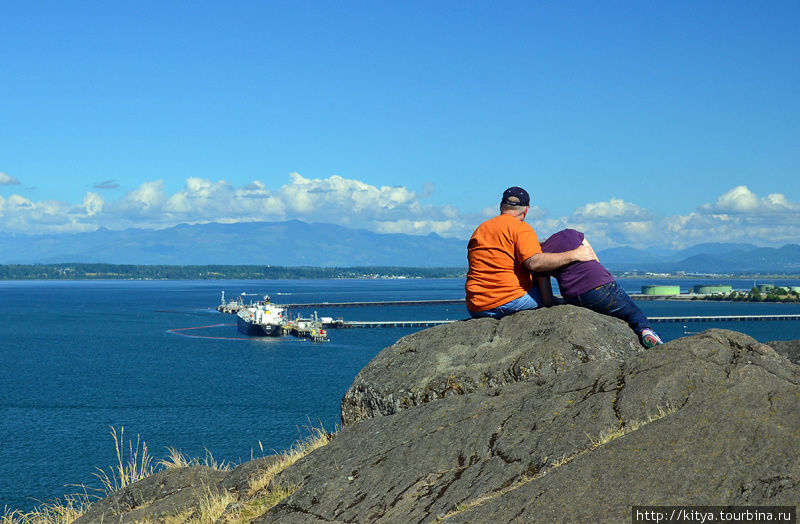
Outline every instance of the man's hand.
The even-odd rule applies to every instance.
[[[598,261],[599,263],[599,259],[594,251],[592,247],[586,238],[584,236],[583,242],[582,240],[582,245],[588,246],[592,251],[592,252],[594,255],[594,260]]]
[[[583,262],[595,260],[598,260],[597,256],[593,249],[587,240],[584,238],[582,245],[575,249],[574,252],[575,260],[578,261]]]

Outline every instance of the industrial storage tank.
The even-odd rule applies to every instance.
[[[693,288],[694,293],[701,294],[728,294],[732,292],[732,285],[718,285],[695,285]]]
[[[775,289],[775,285],[773,284],[759,284],[757,287],[760,292],[768,292]]]
[[[680,285],[646,285],[642,287],[642,294],[645,295],[665,296],[670,295],[680,295]]]

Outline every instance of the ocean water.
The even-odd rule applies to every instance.
[[[286,448],[308,433],[309,426],[335,430],[339,420],[339,401],[360,369],[381,350],[415,328],[330,330],[330,342],[317,343],[291,338],[250,338],[237,334],[234,317],[216,312],[222,290],[229,299],[242,292],[269,294],[275,303],[341,302],[463,298],[463,279],[406,280],[216,281],[70,281],[0,282],[0,507],[28,510],[40,502],[77,491],[75,484],[99,487],[93,473],[114,463],[115,452],[108,428],[125,428],[126,439],[139,435],[157,460],[166,456],[166,447],[174,447],[193,457],[203,458],[208,449],[216,460],[236,463]],[[800,304],[640,301],[639,305],[649,316],[800,313]],[[352,320],[414,320],[461,319],[467,316],[463,305],[321,308],[317,313]],[[740,330],[761,341],[800,338],[800,321],[764,322],[657,324],[656,329],[668,340],[713,327]],[[626,291],[635,292],[651,281],[619,280]],[[733,281],[734,289],[750,289],[753,281]],[[681,280],[684,289],[705,281]],[[200,328],[181,332],[188,338],[170,330]],[[773,283],[800,285],[797,280]]]

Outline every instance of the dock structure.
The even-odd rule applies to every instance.
[[[286,321],[282,327],[285,334],[290,334],[299,338],[303,338],[317,342],[329,341],[325,328],[328,327],[325,322],[319,319],[315,310],[313,317],[305,318],[298,315],[297,319]]]
[[[421,321],[407,320],[394,320],[392,321],[340,321],[326,324],[325,327],[337,329],[357,328],[406,327],[429,327],[456,322],[460,320],[425,320]]]
[[[356,307],[394,306],[442,305],[449,304],[465,304],[465,299],[444,299],[422,300],[392,301],[353,302],[330,302],[304,303],[284,304],[284,307],[297,309],[304,308],[333,308]]]
[[[800,320],[800,314],[780,314],[778,315],[729,315],[707,316],[676,316],[648,317],[651,322],[662,322],[666,323],[673,322],[717,322],[740,321],[770,321],[793,320]]]
[[[287,309],[308,309],[362,307],[391,306],[408,306],[431,305],[465,304],[465,299],[437,299],[435,300],[388,301],[356,302],[326,302],[304,303],[296,303],[280,304]],[[237,301],[231,301],[225,302],[223,297],[223,302],[216,307],[217,311],[228,314],[236,314],[245,305]]]
[[[283,327],[283,334],[292,334],[299,337],[317,341],[327,340],[326,329],[369,328],[421,328],[447,324],[467,319],[449,320],[409,320],[345,321],[340,318],[335,319],[328,317],[318,318],[315,310],[313,319],[302,319],[298,316],[296,320],[287,322]],[[773,314],[771,315],[704,315],[658,316],[648,317],[654,323],[725,322],[748,321],[800,321],[800,314]],[[406,306],[464,304],[465,299],[433,299],[428,300],[377,301],[367,302],[327,302],[283,304],[285,308],[303,309],[392,306]],[[224,313],[235,314],[241,307],[245,307],[241,299],[237,301],[225,301],[224,291],[221,302],[217,310]],[[671,299],[678,297],[631,294],[631,298],[635,300]],[[687,299],[704,297],[700,294],[694,293],[680,296]]]
[[[324,342],[329,340],[325,329],[318,326],[314,327],[305,327],[294,325],[284,326],[285,332],[299,338],[304,338],[316,342]]]
[[[329,302],[295,303],[282,304],[283,307],[294,309],[309,309],[338,308],[363,307],[398,306],[451,305],[465,305],[465,299],[433,299],[431,300],[411,300],[355,302]],[[635,301],[644,300],[648,301],[657,300],[675,300],[682,301],[701,300],[713,295],[696,293],[683,293],[679,295],[647,295],[631,293],[630,298]],[[242,305],[239,301],[222,302],[216,309],[222,313],[236,314]]]
[[[672,316],[648,317],[650,321],[655,323],[700,322],[722,322],[745,321],[761,321],[800,320],[800,314],[786,314],[784,315],[728,315],[706,316]],[[461,321],[462,320],[429,320],[415,321],[403,320],[381,321],[338,321],[323,325],[330,329],[362,328],[429,327]]]

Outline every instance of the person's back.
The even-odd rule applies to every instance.
[[[535,254],[541,252],[536,234],[529,225],[511,216],[501,214],[483,223],[475,230],[468,244],[468,260],[469,268],[465,287],[467,306],[470,311],[482,311],[491,309],[518,298],[533,287],[532,273],[522,265],[526,259]]]
[[[662,343],[661,339],[651,328],[648,318],[617,283],[614,278],[598,260],[594,259],[589,261],[573,262],[548,273],[557,280],[562,297],[567,303],[588,308],[594,311],[624,320],[635,331],[643,345],[648,348]],[[541,246],[544,253],[557,253],[566,251],[586,242],[584,234],[572,229],[565,229],[550,236]]]

